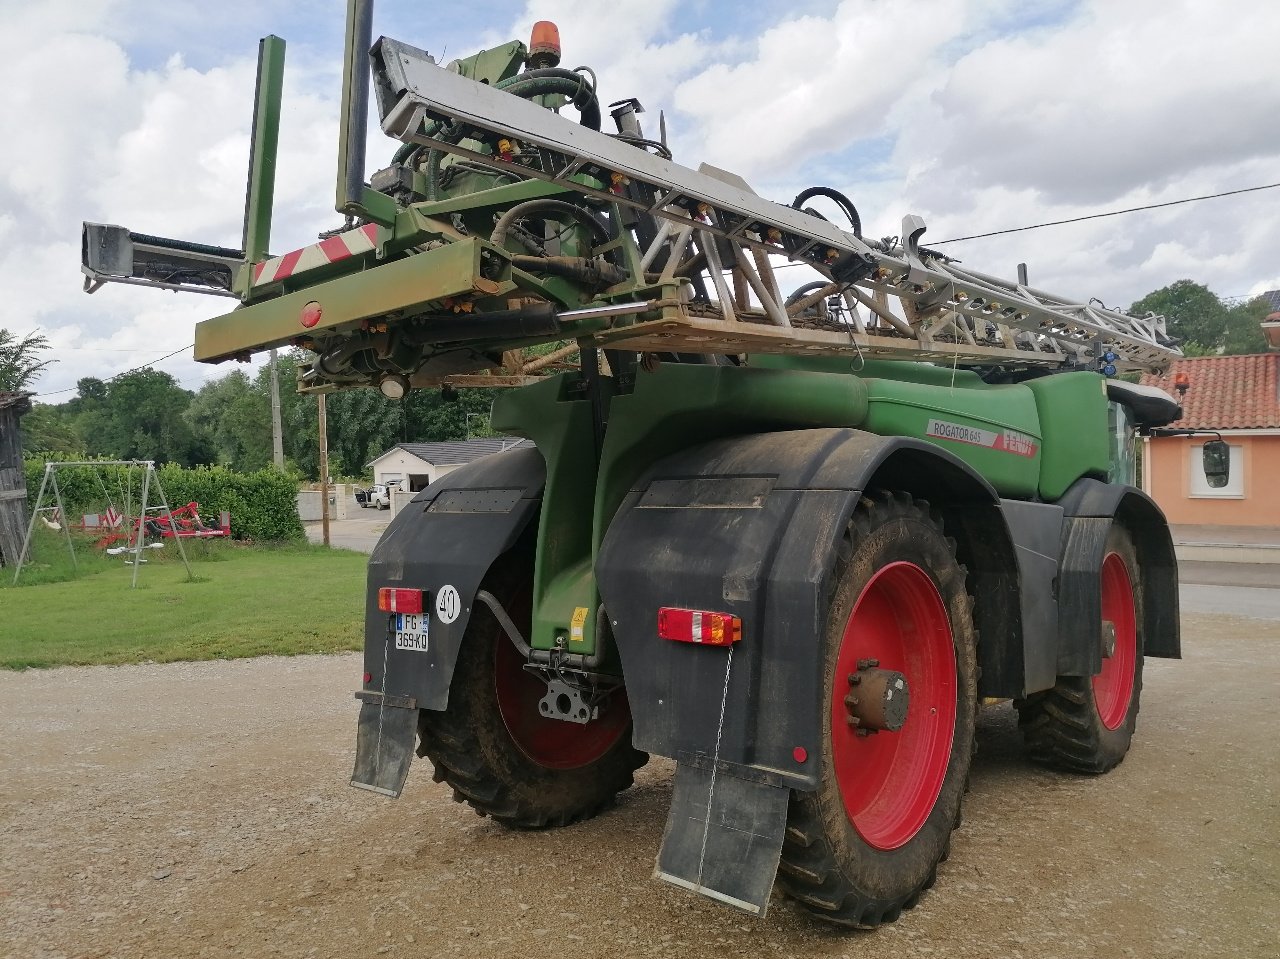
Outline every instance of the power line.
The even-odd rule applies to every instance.
[[[70,351],[83,352],[93,352],[97,353],[104,352],[141,353],[151,352],[153,347],[129,348],[84,347],[71,347],[63,346],[53,348],[54,352]]]
[[[1020,232],[1143,211],[1248,193],[1280,187],[1280,182],[1264,185],[1181,199],[1059,220],[1045,222],[973,235],[928,242],[927,246],[934,246]]]
[[[149,362],[113,375],[102,382],[108,383],[127,375],[145,369],[186,350],[192,348],[195,344],[188,344]],[[34,395],[37,399],[49,396],[61,394],[78,390],[78,385],[63,389]]]

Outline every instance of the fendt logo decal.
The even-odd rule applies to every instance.
[[[1033,437],[1013,430],[998,432],[980,429],[946,421],[931,419],[928,424],[926,436],[984,447],[1025,457],[1035,457],[1039,447]]]

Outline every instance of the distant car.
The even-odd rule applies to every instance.
[[[354,490],[354,496],[357,503],[361,508],[367,508],[369,505],[368,497],[370,491],[364,488],[356,487]]]
[[[390,489],[387,485],[381,484],[374,484],[368,491],[366,505],[374,507],[380,510],[390,508]]]

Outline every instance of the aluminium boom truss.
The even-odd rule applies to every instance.
[[[1093,303],[1082,303],[963,268],[947,257],[918,245],[926,226],[919,216],[904,217],[901,237],[877,242],[840,229],[825,219],[761,198],[737,177],[704,165],[696,172],[620,139],[580,126],[541,107],[442,68],[425,51],[383,37],[373,49],[375,84],[384,131],[394,138],[565,187],[583,195],[660,217],[664,224],[643,252],[641,267],[666,262],[658,282],[671,283],[684,253],[696,246],[717,298],[710,303],[691,302],[687,296],[636,305],[634,312],[662,307],[662,318],[614,326],[591,337],[600,345],[637,350],[843,354],[987,365],[1161,370],[1180,353],[1159,316],[1137,317]],[[810,266],[829,281],[791,303],[783,299],[769,258],[775,254]],[[453,140],[428,135],[428,125],[466,129],[466,136]],[[502,139],[516,145],[503,156],[485,151],[481,144]],[[901,304],[897,313],[890,307],[890,296]]]

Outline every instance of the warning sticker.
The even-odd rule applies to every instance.
[[[571,620],[570,640],[573,642],[584,642],[584,629],[588,611],[588,607],[576,607]]]
[[[931,419],[928,424],[926,435],[931,437],[978,446],[984,447],[1025,457],[1034,457],[1038,451],[1039,445],[1033,437],[1014,430],[992,431],[936,419]]]

